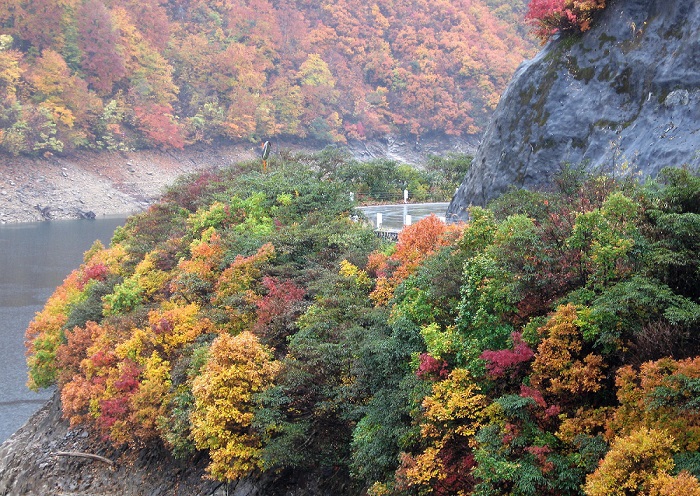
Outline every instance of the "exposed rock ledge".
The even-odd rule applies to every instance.
[[[610,0],[607,7],[593,28],[579,37],[563,37],[549,43],[534,59],[523,64],[517,71],[501,99],[467,174],[448,210],[448,217],[465,219],[469,204],[482,205],[511,187],[535,188],[546,185],[563,163],[583,164],[609,172],[624,163],[644,177],[654,176],[665,166],[700,166],[700,4],[694,0]]]

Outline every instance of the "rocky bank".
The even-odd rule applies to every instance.
[[[158,198],[179,176],[200,170],[221,168],[243,160],[259,158],[261,148],[256,144],[229,145],[195,146],[183,150],[119,152],[84,152],[68,157],[29,158],[23,157],[0,157],[0,223],[40,221],[45,220],[128,214],[142,210]],[[386,158],[417,165],[424,163],[430,154],[443,154],[449,151],[474,154],[477,137],[465,138],[432,137],[419,141],[390,136],[383,139],[370,142],[354,142],[342,147],[359,160]],[[273,145],[273,153],[318,151],[322,145],[280,142]]]
[[[582,35],[563,35],[549,42],[537,56],[520,67],[504,93],[476,154],[472,165],[447,212],[454,219],[464,219],[469,205],[482,205],[512,186],[530,188],[542,187],[565,163],[585,164],[590,168],[615,173],[636,173],[643,177],[656,175],[665,166],[700,166],[700,9],[696,0],[609,0],[608,5],[591,29]]]
[[[96,496],[120,494],[127,495],[225,495],[227,488],[223,484],[202,480],[203,470],[201,461],[177,463],[163,451],[145,450],[134,452],[116,449],[102,442],[87,431],[80,429],[71,430],[66,422],[61,419],[61,407],[56,395],[18,431],[0,447],[0,496],[33,495],[59,496],[92,495]],[[87,453],[100,456],[112,461],[113,465],[97,460],[83,457],[59,455],[62,453]],[[236,493],[231,486],[229,494],[256,494],[244,491]]]
[[[60,400],[56,395],[18,431],[0,446],[0,496],[246,496],[301,496],[338,494],[341,489],[332,475],[309,474],[308,480],[291,479],[283,474],[275,474],[228,483],[218,482],[205,478],[206,457],[200,456],[185,460],[175,460],[166,449],[153,447],[138,449],[111,446],[90,432],[79,428],[71,429],[66,421],[62,419]],[[85,455],[94,455],[101,458],[90,458]]]
[[[108,215],[128,214],[141,210],[160,196],[168,185],[173,183],[178,176],[207,168],[224,166],[238,160],[254,158],[251,148],[233,147],[214,147],[210,149],[191,149],[174,152],[155,151],[82,153],[69,157],[30,158],[22,157],[4,157],[0,159],[0,223],[35,221],[53,219],[78,218],[94,213],[97,217]]]

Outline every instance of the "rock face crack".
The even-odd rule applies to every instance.
[[[665,166],[700,167],[700,10],[694,0],[620,0],[609,4],[592,29],[582,35],[563,35],[549,42],[537,56],[520,67],[504,93],[475,156],[472,166],[450,204],[447,214],[451,220],[465,220],[469,205],[483,205],[512,186],[533,189],[545,186],[564,164],[585,164],[589,169],[610,171],[611,167],[622,168],[643,177],[654,176]]]

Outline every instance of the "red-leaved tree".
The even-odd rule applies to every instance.
[[[83,55],[82,68],[86,72],[87,80],[92,88],[100,94],[110,94],[113,88],[114,83],[124,77],[126,73],[124,62],[118,43],[118,37],[109,11],[100,0],[89,0],[77,11],[78,27],[78,42]]]
[[[593,16],[596,11],[604,9],[606,5],[605,0],[532,0],[529,5],[528,11],[526,15],[526,21],[534,27],[534,34],[544,42],[557,32],[564,31],[583,32],[590,29]]]

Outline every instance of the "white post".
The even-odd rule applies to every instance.
[[[411,215],[408,215],[408,213],[405,217],[405,221],[404,225],[406,226],[410,226],[412,223],[412,219]]]
[[[403,195],[404,199],[404,203],[407,203],[409,194],[407,189],[404,189]]]
[[[380,229],[382,224],[382,215],[381,213],[377,213],[377,220],[376,225],[377,229]]]
[[[444,216],[438,216],[439,220],[443,223],[446,223],[446,217]]]

